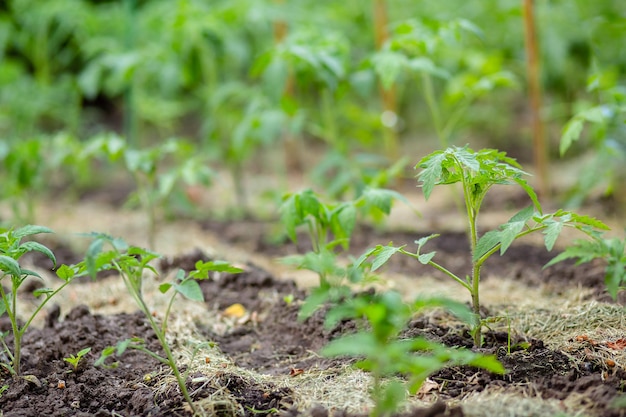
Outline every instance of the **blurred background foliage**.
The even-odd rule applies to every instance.
[[[402,150],[432,138],[441,147],[452,143],[501,148],[526,163],[532,154],[526,88],[522,0],[445,1],[405,0],[105,0],[6,0],[0,3],[0,158],[5,176],[16,170],[46,171],[19,166],[11,144],[28,141],[15,151],[41,155],[41,149],[54,149],[61,132],[82,144],[106,132],[118,133],[134,148],[153,146],[174,137],[185,137],[218,166],[229,170],[237,187],[237,205],[247,206],[242,176],[252,163],[258,165],[262,154],[281,154],[284,164],[268,164],[282,175],[293,167],[312,171],[311,178],[335,197],[357,193],[367,185],[380,185],[398,172],[399,151],[382,147],[383,137],[389,134]],[[593,189],[614,194],[624,176],[625,138],[626,9],[622,0],[545,0],[535,2],[544,95],[542,116],[547,125],[551,156],[572,157],[591,152],[590,163],[570,190],[569,203],[581,204]],[[314,167],[306,149],[320,149],[322,160]],[[387,9],[387,21],[375,15],[376,3]],[[376,46],[376,32],[386,33],[383,45]],[[65,156],[63,149],[57,149],[56,163]],[[36,140],[48,142],[44,147],[30,144]],[[22,178],[22,183],[40,183]]]

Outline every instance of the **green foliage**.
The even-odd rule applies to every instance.
[[[149,355],[170,368],[174,375],[184,397],[195,414],[197,411],[185,384],[187,373],[181,373],[177,365],[170,346],[166,340],[167,324],[176,295],[181,295],[193,301],[201,301],[205,300],[197,280],[209,279],[209,273],[215,271],[233,273],[238,273],[243,271],[225,262],[219,261],[204,262],[200,261],[195,264],[196,269],[186,274],[183,270],[179,270],[170,282],[163,283],[159,287],[160,292],[164,293],[172,292],[160,325],[153,315],[144,297],[142,286],[145,272],[157,273],[150,263],[161,256],[156,253],[139,247],[126,245],[124,241],[102,234],[93,234],[94,239],[90,245],[85,261],[79,266],[93,276],[99,271],[106,270],[115,270],[120,274],[128,292],[148,321],[157,338],[165,356],[148,349],[142,339],[131,339],[119,342],[117,347],[110,347],[104,350],[95,365],[103,365],[108,357],[116,353],[119,357],[129,348],[136,349]],[[112,248],[107,251],[103,251],[105,244]]]
[[[63,360],[69,363],[72,367],[74,371],[76,371],[82,358],[88,353],[91,351],[91,347],[88,347],[83,349],[76,353],[76,355],[71,354],[69,357],[63,358]]]
[[[19,289],[28,277],[32,277],[41,279],[40,275],[33,271],[23,268],[18,261],[26,253],[35,251],[41,253],[51,260],[56,269],[56,259],[51,250],[42,244],[34,241],[28,241],[22,242],[22,239],[43,233],[53,233],[50,229],[42,226],[28,225],[14,230],[10,229],[0,229],[0,284],[0,315],[7,314],[11,325],[10,333],[13,338],[13,350],[11,351],[5,341],[7,333],[0,335],[0,341],[2,345],[3,359],[0,365],[15,377],[21,377],[21,354],[23,336],[33,320],[39,313],[44,306],[74,278],[73,268],[63,265],[59,268],[58,276],[64,281],[57,289],[43,288],[38,289],[33,293],[34,297],[44,297],[24,323],[18,321],[18,301],[17,294]]]
[[[594,235],[592,240],[577,240],[549,262],[546,267],[567,259],[577,259],[577,265],[597,259],[601,259],[606,263],[605,276],[605,282],[608,292],[613,299],[617,299],[618,292],[623,289],[623,284],[626,280],[626,239],[608,238],[604,238],[600,235]]]
[[[495,150],[485,149],[477,152],[467,147],[452,147],[442,151],[436,151],[423,158],[415,168],[422,168],[418,175],[426,199],[428,199],[436,185],[446,185],[460,183],[462,187],[471,251],[472,271],[464,276],[447,269],[434,260],[435,252],[421,253],[422,247],[437,234],[416,240],[417,248],[415,252],[407,251],[404,246],[399,247],[379,245],[365,254],[363,258],[373,257],[372,265],[374,270],[383,265],[392,255],[399,253],[412,257],[421,263],[429,265],[449,276],[469,291],[472,299],[472,306],[475,317],[470,326],[476,347],[481,345],[481,334],[483,323],[480,317],[480,297],[479,290],[482,265],[490,256],[499,251],[502,256],[515,240],[531,233],[539,232],[543,234],[546,249],[551,251],[564,226],[574,228],[593,238],[602,230],[609,228],[597,219],[562,210],[549,214],[544,214],[535,192],[523,177],[525,173],[516,161]],[[477,222],[483,200],[492,186],[505,184],[517,184],[526,192],[532,205],[518,212],[506,223],[479,236]]]
[[[395,292],[362,293],[347,299],[328,313],[327,319],[329,325],[334,325],[338,320],[347,318],[359,320],[360,330],[354,334],[346,335],[332,341],[321,350],[324,356],[345,356],[361,358],[355,365],[360,368],[371,372],[374,378],[371,395],[375,405],[369,416],[391,416],[405,399],[407,392],[415,394],[428,376],[446,367],[464,365],[479,367],[497,373],[504,373],[504,369],[494,356],[487,356],[467,350],[450,348],[422,337],[404,338],[401,335],[412,315],[425,309],[446,308],[465,320],[472,319],[472,314],[464,305],[449,300],[438,298],[420,298],[410,305],[403,302],[400,295]],[[399,376],[406,377],[406,380],[395,379]],[[383,380],[390,377],[394,378],[389,381]]]
[[[579,173],[577,184],[569,192],[568,204],[573,205],[579,205],[595,191],[599,189],[607,195],[615,195],[619,199],[618,187],[626,175],[623,168],[626,157],[626,130],[624,122],[626,115],[626,93],[621,82],[618,69],[596,69],[590,76],[587,82],[587,90],[595,96],[593,101],[579,103],[580,110],[564,125],[560,143],[560,152],[563,156],[576,142],[587,136],[586,147],[593,148],[593,157]],[[582,133],[586,130],[587,134]]]
[[[334,203],[323,202],[320,196],[310,189],[286,195],[280,208],[281,220],[290,239],[297,243],[297,228],[305,225],[312,247],[312,251],[306,254],[286,258],[286,262],[297,265],[301,268],[316,272],[320,278],[320,286],[325,287],[336,281],[340,281],[345,277],[346,269],[338,266],[337,256],[333,248],[340,246],[346,251],[349,247],[350,239],[355,227],[360,212],[362,216],[376,219],[389,214],[394,200],[399,200],[408,203],[404,197],[395,191],[375,188],[366,188],[360,196],[354,200]]]

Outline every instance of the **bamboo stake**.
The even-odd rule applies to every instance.
[[[386,90],[380,82],[379,89],[383,107],[383,115],[384,137],[385,151],[390,160],[395,160],[399,157],[398,140],[394,124],[397,119],[397,97],[395,85]],[[380,50],[389,37],[388,30],[388,17],[386,4],[385,0],[373,0],[373,14],[375,42],[376,48]]]
[[[543,197],[548,197],[549,193],[548,162],[548,148],[545,140],[544,127],[541,118],[541,110],[542,102],[540,80],[540,61],[538,50],[538,46],[534,16],[534,9],[533,0],[523,0],[525,39],[525,48],[527,59],[527,74],[529,86],[529,97],[531,108],[533,140],[533,150],[534,164],[539,177],[538,194]]]

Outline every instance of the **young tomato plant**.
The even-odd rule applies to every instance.
[[[91,347],[88,347],[83,349],[76,353],[76,355],[70,354],[70,356],[62,359],[71,365],[75,372],[78,368],[80,362],[85,355],[91,351]]]
[[[163,356],[148,349],[142,340],[137,338],[121,341],[116,348],[112,347],[104,350],[94,365],[103,365],[108,356],[116,352],[119,356],[128,348],[137,349],[149,355],[170,368],[185,400],[196,415],[197,411],[185,384],[186,374],[181,373],[177,365],[170,346],[167,341],[166,336],[168,319],[175,299],[179,294],[193,301],[204,301],[203,295],[197,280],[206,279],[211,271],[237,273],[242,271],[222,261],[210,262],[197,262],[194,270],[187,274],[180,269],[171,282],[162,283],[158,289],[165,294],[172,289],[172,293],[160,324],[154,316],[145,300],[142,288],[144,272],[149,271],[156,274],[156,270],[149,263],[161,255],[138,247],[128,246],[121,239],[114,239],[106,235],[98,234],[90,246],[84,265],[87,272],[94,276],[96,272],[108,269],[118,271],[129,293],[148,321],[157,338],[164,353]],[[112,249],[108,251],[102,251],[104,243],[109,243]]]
[[[406,397],[407,391],[414,395],[428,376],[446,367],[461,365],[468,365],[483,368],[492,372],[503,374],[504,369],[494,356],[487,356],[464,349],[453,349],[422,337],[402,338],[401,334],[411,317],[421,310],[438,307],[446,308],[465,321],[472,320],[472,313],[462,304],[441,298],[419,299],[410,304],[404,303],[399,293],[390,291],[383,293],[361,293],[354,297],[348,298],[328,313],[327,324],[333,325],[343,318],[355,319],[361,324],[360,331],[332,341],[322,349],[322,354],[328,356],[352,356],[361,358],[356,366],[372,373],[373,381],[371,391],[374,407],[370,413],[371,417],[391,416]],[[402,375],[405,379],[392,378]]]
[[[301,317],[308,317],[319,305],[328,300],[340,298],[345,295],[344,289],[340,284],[347,278],[352,280],[358,269],[342,267],[338,261],[337,247],[341,247],[346,251],[349,247],[350,239],[360,211],[369,217],[376,219],[389,214],[394,198],[406,201],[404,197],[394,191],[382,189],[366,188],[358,198],[351,201],[331,203],[324,202],[319,195],[309,189],[285,196],[283,203],[280,209],[282,222],[286,229],[287,235],[297,243],[297,228],[305,225],[312,249],[303,255],[297,255],[284,258],[284,262],[295,265],[299,268],[309,270],[317,274],[319,278],[319,286],[314,289],[302,308]]]
[[[480,283],[482,266],[489,257],[499,251],[502,256],[516,239],[535,232],[543,232],[545,245],[548,251],[552,249],[563,227],[572,227],[592,237],[600,230],[609,229],[606,225],[596,219],[561,210],[551,214],[544,214],[535,192],[523,177],[524,172],[514,159],[507,157],[505,153],[490,149],[486,149],[476,152],[467,147],[452,147],[442,151],[437,151],[423,158],[416,167],[422,169],[417,178],[422,184],[424,195],[427,200],[435,185],[461,183],[470,244],[472,266],[471,273],[463,277],[451,271],[433,260],[435,252],[421,253],[421,249],[429,240],[439,236],[435,234],[416,240],[417,250],[413,253],[403,247],[385,246],[379,245],[367,254],[375,257],[372,270],[377,269],[396,253],[407,255],[442,272],[456,281],[470,292],[472,303],[472,308],[475,316],[471,328],[475,345],[480,346],[483,323],[480,318]],[[478,232],[478,218],[483,200],[491,187],[500,184],[518,184],[528,195],[533,205],[521,210],[506,223],[480,236]]]
[[[32,293],[36,296],[44,296],[43,300],[22,325],[18,320],[18,300],[17,296],[18,290],[28,277],[42,278],[35,272],[21,267],[19,260],[25,253],[33,251],[40,252],[49,258],[56,268],[56,259],[53,253],[45,246],[37,242],[32,241],[22,242],[23,238],[42,233],[51,233],[51,229],[41,226],[28,225],[14,230],[0,230],[0,315],[6,313],[11,324],[11,334],[13,338],[13,350],[9,349],[6,340],[7,334],[0,334],[0,341],[2,345],[2,361],[0,365],[15,377],[21,376],[21,354],[23,336],[33,320],[50,299],[70,283],[73,277],[71,269],[64,265],[56,272],[64,282],[56,291],[49,288],[42,288]]]

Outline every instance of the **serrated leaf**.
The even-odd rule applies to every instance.
[[[517,183],[527,194],[530,198],[537,212],[542,213],[542,207],[539,201],[536,193],[533,188],[529,185],[527,181],[522,178],[514,178],[513,181]]]
[[[436,251],[434,251],[424,254],[419,254],[417,259],[418,259],[419,262],[425,265],[429,263],[436,254]]]
[[[479,259],[501,242],[500,235],[500,230],[493,230],[485,233],[478,241],[473,255],[473,261],[477,261]]]
[[[574,117],[564,126],[561,137],[559,149],[561,157],[568,150],[572,143],[579,139],[583,129],[584,125],[584,120],[578,117]]]
[[[374,253],[375,257],[372,263],[371,272],[375,271],[385,264],[390,258],[392,256],[403,248],[405,246],[398,247],[388,246],[384,246],[378,245]]]
[[[530,220],[534,213],[534,208],[530,206],[515,214],[506,224],[501,226],[500,234],[499,236],[501,245],[500,250],[500,255],[504,254],[513,241],[517,238],[517,235],[522,231],[528,220]]]
[[[415,168],[421,168],[422,170],[418,175],[418,181],[421,181],[424,195],[426,200],[429,198],[435,185],[437,184],[441,177],[443,169],[442,166],[443,162],[447,157],[445,153],[441,151],[437,151],[432,153],[421,160]]]
[[[551,251],[555,244],[563,228],[563,222],[556,220],[552,220],[547,223],[547,227],[543,230],[545,246],[548,251]]]
[[[204,297],[200,286],[196,280],[186,280],[179,284],[174,286],[175,290],[187,298],[193,301],[204,302]]]
[[[571,221],[590,226],[597,229],[604,230],[610,230],[610,227],[601,221],[593,217],[585,215],[579,215],[575,213],[570,212],[571,216]]]

